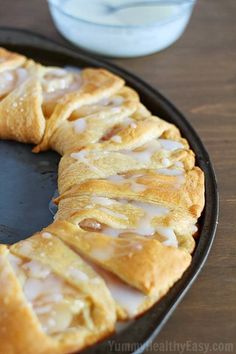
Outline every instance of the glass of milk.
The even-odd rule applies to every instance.
[[[50,11],[56,26],[62,35],[74,44],[84,49],[107,56],[116,57],[133,57],[147,55],[161,50],[169,46],[181,36],[185,29],[189,21],[196,0],[89,0],[48,0]]]

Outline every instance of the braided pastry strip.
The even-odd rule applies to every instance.
[[[86,346],[90,345],[113,331],[116,317],[114,303],[108,290],[102,278],[76,254],[57,238],[48,233],[42,232],[12,246],[8,250],[6,246],[0,245],[0,301],[1,314],[0,319],[0,353],[10,353],[14,347],[14,353],[25,353],[29,354],[40,353],[66,353],[81,349]]]
[[[124,87],[113,95],[89,105],[82,105],[78,100],[74,106],[72,100],[67,106],[67,112],[62,116],[58,117],[58,122],[57,127],[50,136],[48,144],[51,148],[62,155],[77,148],[86,146],[90,143],[96,143],[103,137],[105,133],[115,126],[117,127],[126,121],[128,125],[128,116],[136,111],[139,104],[138,94],[128,87]]]
[[[182,275],[189,265],[195,244],[194,238],[197,233],[197,220],[204,206],[204,174],[195,164],[194,154],[175,126],[152,115],[140,102],[137,93],[124,85],[124,81],[103,69],[85,69],[74,73],[57,67],[45,67],[16,53],[12,53],[0,48],[0,138],[38,144],[33,151],[37,152],[51,148],[63,155],[59,168],[59,187],[58,210],[54,223],[35,235],[8,248],[0,245],[0,286],[8,285],[0,295],[0,309],[4,315],[0,320],[0,352],[6,353],[14,348],[17,353],[65,353],[85,347],[113,331],[116,318],[123,320],[136,317],[157,302]],[[58,305],[53,299],[49,306],[57,306],[54,315],[59,317],[59,328],[54,327],[58,318],[48,318],[48,310],[42,315],[34,298],[28,299],[26,283],[41,281],[40,294],[45,301],[44,293],[48,291],[48,277],[64,285],[59,288],[65,290]],[[19,323],[25,333],[19,337]],[[74,307],[75,300],[80,300],[80,306]],[[35,343],[42,343],[40,350]],[[12,312],[17,321],[12,321]]]
[[[73,107],[78,107],[88,104],[92,104],[101,100],[106,99],[119,90],[124,84],[123,80],[103,69],[84,69],[78,72],[72,72],[56,67],[46,67],[27,59],[23,56],[0,48],[0,139],[10,139],[22,142],[39,144],[34,151],[41,151],[49,148],[49,144],[48,140],[57,126],[64,118]]]
[[[198,167],[194,167],[195,160],[186,140],[181,138],[179,131],[172,125],[154,116],[145,116],[142,120],[142,114],[138,113],[129,116],[129,124],[120,125],[119,131],[112,129],[107,134],[108,140],[102,138],[99,143],[89,145],[85,148],[65,154],[60,161],[58,181],[60,196],[57,200],[58,206],[56,220],[65,220],[75,225],[74,231],[66,225],[56,223],[50,226],[55,234],[88,259],[104,270],[108,271],[124,282],[118,285],[125,287],[124,283],[139,290],[139,296],[146,293],[132,313],[122,305],[122,300],[116,298],[119,318],[123,319],[135,316],[145,310],[166,293],[175,281],[179,279],[191,261],[190,253],[194,250],[195,242],[193,236],[197,230],[196,223],[204,205],[204,175]],[[171,273],[174,268],[177,272]],[[109,288],[110,278],[107,282]]]

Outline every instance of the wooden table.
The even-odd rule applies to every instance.
[[[158,89],[171,100],[183,112],[200,135],[208,150],[216,170],[220,192],[221,206],[220,220],[216,238],[211,253],[205,266],[198,279],[163,329],[156,342],[161,343],[165,346],[165,353],[178,353],[177,344],[205,343],[211,345],[211,352],[218,353],[227,353],[227,347],[221,348],[220,343],[234,343],[234,348],[230,353],[236,353],[236,262],[235,258],[236,238],[235,232],[236,206],[236,58],[236,0],[199,0],[190,24],[182,38],[170,48],[160,53],[139,59],[114,60],[117,64],[131,71]],[[48,36],[64,44],[64,39],[57,33],[49,15],[46,2],[38,0],[0,0],[0,25],[26,28]],[[203,353],[199,346],[197,351],[193,348],[186,349],[183,353]],[[153,348],[146,353],[153,353],[158,351]]]

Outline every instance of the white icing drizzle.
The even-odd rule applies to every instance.
[[[183,162],[181,161],[176,161],[174,164],[175,166],[180,168],[184,168]]]
[[[7,93],[13,89],[14,83],[14,77],[13,73],[9,71],[5,71],[0,74],[0,95],[3,95]]]
[[[117,143],[121,143],[122,141],[122,140],[121,136],[117,135],[114,135],[113,138],[112,136],[110,140],[116,142]]]
[[[165,167],[169,166],[171,162],[170,161],[168,158],[162,158],[161,163],[162,161],[163,166],[167,166]]]
[[[119,236],[122,232],[128,232],[128,230],[118,229],[112,228],[107,226],[107,227],[104,228],[103,231],[104,234],[115,238]]]
[[[137,128],[137,124],[133,122],[131,122],[130,126],[132,127],[130,128],[136,129]]]
[[[124,98],[122,96],[116,95],[117,96],[113,96],[111,100],[112,104],[116,106],[119,106],[123,104],[124,102]]]
[[[28,73],[27,69],[23,68],[18,68],[16,69],[17,79],[17,85],[19,85],[25,81],[28,77],[29,74]]]
[[[192,225],[191,230],[191,231],[193,234],[197,232],[198,231],[198,227],[196,225]]]
[[[49,101],[58,99],[66,93],[72,92],[78,90],[81,86],[81,78],[80,73],[75,72],[73,73],[67,71],[61,68],[52,68],[51,70],[47,72],[42,81],[43,85],[44,101]]]
[[[103,229],[103,233],[107,235],[115,238],[120,237],[124,234],[132,233],[137,235],[148,236],[152,236],[157,232],[167,240],[161,242],[165,245],[174,247],[178,247],[178,242],[175,233],[170,227],[154,226],[153,227],[152,222],[153,218],[158,217],[163,217],[169,213],[169,209],[165,207],[154,204],[141,202],[137,201],[133,201],[129,203],[142,209],[146,213],[140,220],[136,228],[121,229],[117,229],[113,228],[107,226],[107,227]]]
[[[52,234],[48,232],[43,232],[42,235],[43,238],[47,239],[51,239],[52,238]]]
[[[110,290],[113,297],[127,312],[130,317],[134,316],[137,312],[140,306],[144,301],[146,296],[142,293],[133,288],[124,285],[124,284],[114,282],[112,283],[107,284],[109,289]]]
[[[97,174],[100,175],[101,173],[101,171],[96,167],[92,164],[91,164],[87,158],[87,156],[88,152],[84,150],[81,151],[76,153],[71,153],[70,157],[71,156],[74,159],[79,160],[87,166],[88,166],[90,170],[91,170]],[[96,157],[92,159],[92,160],[96,160]]]
[[[160,217],[164,216],[169,213],[169,209],[155,204],[140,202],[136,201],[132,201],[131,204],[142,209],[145,213],[143,217],[141,218],[137,227],[137,228],[133,229],[133,232],[146,236],[150,236],[154,234],[155,232],[155,228],[152,224],[152,219],[155,217]]]
[[[63,300],[63,295],[60,293],[48,293],[44,294],[44,301],[47,302],[59,302]]]
[[[114,201],[112,199],[104,197],[96,196],[92,196],[91,199],[92,202],[96,204],[99,204],[105,206],[109,206],[114,204]]]
[[[52,67],[47,73],[46,75],[51,75],[57,77],[63,77],[67,75],[68,71],[63,68],[57,67]]]
[[[121,124],[122,124],[122,128],[125,128],[130,126],[130,127],[134,129],[138,126],[137,125],[134,120],[133,118],[129,117],[124,117],[124,118]]]
[[[20,251],[24,253],[26,255],[30,255],[32,251],[32,246],[30,242],[24,241],[25,242],[21,242],[20,245]]]
[[[175,234],[173,230],[169,227],[162,227],[158,226],[157,228],[156,226],[156,231],[162,236],[166,238],[166,240],[162,242],[163,244],[167,246],[178,247],[178,242]]]
[[[14,270],[14,271],[18,272],[19,267],[22,263],[22,259],[18,257],[11,253],[8,254],[8,259],[10,263]]]
[[[155,153],[160,150],[161,146],[158,142],[157,140],[153,140],[140,147],[138,151],[132,150],[121,150],[120,152],[130,156],[134,158],[136,160],[141,163],[145,163],[150,162],[153,155]]]
[[[43,306],[35,308],[35,310],[34,310],[37,315],[40,315],[50,313],[50,312],[52,309],[51,305],[46,305],[48,306]]]
[[[95,271],[103,277],[107,286],[110,291],[112,296],[115,300],[127,313],[131,317],[135,316],[138,312],[139,308],[145,301],[146,297],[143,293],[128,285],[118,278],[114,276],[109,272],[104,270],[99,267],[95,266]]]
[[[113,107],[109,110],[113,113],[119,113],[121,111],[120,107]]]
[[[74,288],[69,285],[62,279],[52,273],[50,268],[35,260],[32,260],[23,264],[23,260],[9,253],[8,258],[16,273],[24,292],[24,294],[29,303],[32,307],[39,320],[43,330],[47,334],[57,334],[69,329],[74,316],[80,313],[84,306],[84,302],[78,298],[78,294]],[[81,281],[87,280],[87,275],[83,272],[77,269],[69,268],[70,274],[74,279]]]
[[[136,181],[136,178],[140,177],[140,175],[126,176],[128,177],[121,175],[113,175],[106,178],[106,180],[113,182],[111,183],[120,184],[129,183],[130,185],[131,190],[136,193],[140,192],[144,192],[146,189],[147,188],[146,185],[141,184]]]
[[[1,73],[0,74],[0,96],[4,95],[8,93],[21,84],[27,79],[28,75],[28,71],[24,68],[18,68],[12,71],[8,70]]]
[[[135,253],[142,250],[143,248],[142,244],[136,240],[134,239],[127,239],[123,242],[121,243],[117,243],[114,239],[114,242],[111,242],[101,248],[97,248],[95,247],[91,249],[90,253],[90,257],[96,261],[105,262],[112,258],[117,257],[115,258],[126,257],[130,257]]]
[[[124,98],[121,96],[117,95],[115,96],[114,96],[102,99],[101,101],[100,99],[99,105],[103,106],[107,106],[110,105],[116,107],[118,107],[122,105],[124,101]]]
[[[108,260],[113,257],[112,256],[114,251],[114,248],[110,245],[109,244],[106,248],[100,249],[94,249],[90,252],[90,256],[93,258],[103,262]]]
[[[162,148],[168,151],[173,151],[178,149],[182,149],[184,148],[183,144],[180,143],[176,141],[165,139],[158,139],[159,143],[160,143]]]
[[[85,118],[80,118],[73,122],[73,126],[76,133],[79,134],[83,133],[86,130],[87,126],[87,122]]]
[[[82,271],[76,268],[70,267],[68,271],[68,274],[73,278],[79,281],[85,282],[83,281],[88,281],[89,279],[88,275]]]
[[[178,176],[183,175],[183,170],[179,169],[167,169],[161,168],[163,169],[159,169],[155,170],[157,171],[157,173],[165,175],[174,176]]]
[[[113,217],[122,219],[126,220],[129,218],[126,215],[122,214],[110,209],[104,207],[100,207],[100,210],[105,212],[107,214]]]
[[[30,301],[32,301],[39,297],[43,294],[48,293],[62,293],[63,281],[59,278],[53,275],[54,274],[49,274],[46,278],[40,279],[34,278],[30,278],[26,279],[26,281],[24,285],[24,291],[26,298]]]
[[[175,141],[164,139],[156,139],[149,142],[148,142],[139,148],[138,151],[132,150],[121,150],[122,153],[132,156],[133,158],[142,163],[150,162],[153,155],[157,152],[162,150],[171,151],[184,148],[184,146],[180,143]],[[163,159],[164,166],[168,166],[171,162],[166,158]]]
[[[44,91],[48,93],[51,93],[60,90],[64,90],[68,88],[71,85],[73,77],[71,73],[69,74],[66,70],[59,68],[54,68],[47,72],[43,79],[43,83]]]
[[[119,213],[118,212],[106,207],[112,206],[116,203],[111,199],[104,197],[93,196],[91,199],[92,202],[96,204],[102,205],[103,206],[98,209],[102,211],[103,211],[107,214],[113,217],[119,218],[127,220],[128,219],[126,215]]]
[[[32,277],[37,278],[41,278],[41,279],[45,278],[49,275],[51,271],[49,267],[46,266],[41,263],[34,260],[33,260],[29,262],[28,262],[23,265],[23,267],[26,271],[29,276]]]

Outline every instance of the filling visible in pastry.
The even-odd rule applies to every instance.
[[[51,70],[47,70],[47,71],[43,78],[42,83],[44,96],[44,100],[45,102],[49,101],[53,101],[58,99],[64,95],[65,93],[72,92],[79,89],[81,86],[81,78],[80,73],[75,73],[69,72],[64,69],[56,68],[52,68]]]
[[[152,230],[154,229],[150,225],[145,225],[145,230],[140,230],[140,227],[135,228],[119,229],[113,228],[107,225],[103,224],[96,220],[91,218],[88,218],[79,223],[80,227],[86,231],[95,232],[101,232],[108,236],[115,237],[120,237],[127,238],[135,236],[154,237],[162,243],[167,246],[178,247],[178,241],[176,236],[172,228],[168,227],[158,226],[155,227],[155,231],[149,233],[149,226]],[[144,233],[140,233],[143,231]]]
[[[84,105],[77,109],[73,111],[72,115],[68,118],[68,121],[76,121],[79,119],[89,115],[95,114],[100,112],[102,108],[112,108],[111,112],[114,113],[117,111],[119,111],[119,107],[121,107],[125,100],[122,96],[118,95],[116,95],[100,100],[94,104]]]
[[[121,99],[123,98],[120,96],[115,96],[108,99],[104,100],[97,103],[98,104],[83,106],[79,109],[75,110],[71,116],[68,120],[69,121],[73,122],[74,131],[79,134],[80,134],[86,131],[87,125],[87,118],[83,118],[83,116],[96,114],[100,111],[102,106],[112,108],[112,113],[115,113],[118,108],[122,102]]]
[[[78,293],[78,291],[58,276],[52,272],[50,268],[35,260],[28,261],[9,253],[8,258],[17,276],[27,300],[31,305],[40,322],[41,325],[44,332],[49,335],[56,335],[66,331],[71,331],[81,325],[86,324],[88,328],[91,321],[88,314],[88,309],[86,312],[86,300],[81,297]],[[77,271],[76,276],[84,279],[86,275],[82,271],[79,275]]]
[[[7,70],[0,73],[0,98],[4,97],[8,94],[14,89],[25,81],[28,77],[28,73],[27,69],[23,68],[17,68],[13,70]]]
[[[43,99],[43,111],[46,118],[48,118],[52,113],[55,106],[59,99],[63,98],[66,94],[71,93],[77,90],[79,90],[82,85],[82,81],[81,76],[79,72],[70,72],[64,69],[58,68],[51,68],[47,70],[42,79]]]
[[[180,185],[184,183],[184,181],[183,170],[178,169],[178,170],[170,168],[171,169],[161,169],[153,170],[145,172],[131,172],[124,174],[119,174],[110,176],[106,178],[106,180],[111,182],[114,184],[122,185],[128,183],[131,191],[136,193],[140,192],[144,192],[145,190],[149,188],[148,181],[154,181],[156,177],[155,173],[159,174],[163,174],[175,176],[175,182],[173,185],[172,181],[166,181],[166,184],[172,184],[174,188],[175,186],[177,189]],[[164,180],[163,183],[164,185]]]
[[[153,171],[159,174],[174,176],[183,175],[184,173],[184,166],[182,161],[176,161],[174,154],[184,149],[184,145],[176,141],[161,139],[156,139],[132,150],[125,149],[117,150],[113,153],[117,153],[130,156],[138,163],[143,165],[143,167],[147,167],[151,172]],[[102,177],[102,173],[96,165],[96,161],[103,157],[106,154],[112,153],[112,151],[94,151],[82,150],[78,152],[73,152],[70,156],[74,159],[79,160],[83,163],[88,166],[90,170]],[[120,130],[120,126],[118,125],[113,128],[112,132],[109,132],[106,138],[104,138],[121,144],[122,140],[121,135],[117,135]],[[86,122],[81,122],[78,126],[80,130],[86,130]]]
[[[135,122],[135,120],[130,117],[125,117],[120,124],[118,124],[114,126],[106,132],[100,140],[101,142],[110,140],[117,143],[121,143],[122,141],[122,137],[119,135],[118,134],[122,131],[129,126],[134,129],[138,126],[137,125]]]
[[[155,226],[155,222],[152,221],[158,218],[165,217],[170,211],[168,208],[154,204],[141,202],[137,201],[130,201],[122,199],[119,203],[125,204],[129,203],[129,204],[141,209],[142,214],[143,214],[140,218],[138,223],[135,228],[129,228],[119,229],[110,227],[107,225],[105,225],[94,219],[90,218],[85,219],[79,223],[80,227],[86,231],[97,232],[101,232],[112,237],[123,237],[128,238],[136,235],[141,236],[150,237],[154,237],[167,246],[178,247],[178,242],[175,233],[171,227],[161,226]],[[91,201],[96,204],[99,209],[114,217],[121,218],[125,218],[126,216],[115,211],[109,208],[116,202],[108,198],[100,197],[92,197]]]
[[[140,308],[144,303],[147,297],[147,296],[140,291],[132,287],[125,283],[113,274],[110,272],[105,270],[99,266],[93,263],[89,262],[89,263],[94,269],[104,280],[107,286],[110,291],[113,298],[120,307],[125,310],[130,318],[134,317],[140,312]]]
[[[136,148],[133,150],[121,150],[120,152],[131,156],[137,160],[141,162],[146,162],[151,161],[155,154],[165,151],[174,151],[179,149],[183,149],[185,147],[180,143],[175,141],[164,139],[155,139],[141,146]],[[164,159],[163,164],[167,166],[169,165],[169,161]]]

